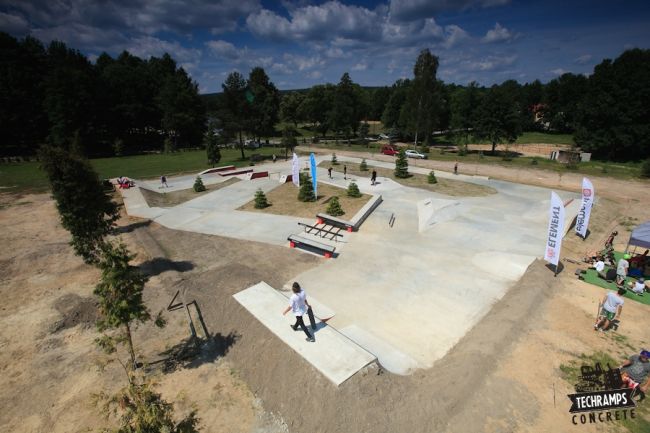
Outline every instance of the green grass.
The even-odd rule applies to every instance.
[[[157,177],[163,174],[168,176],[185,173],[197,172],[210,167],[204,149],[195,151],[179,152],[171,154],[153,154],[108,158],[92,159],[91,163],[101,179],[122,176],[144,179]],[[0,192],[42,192],[49,189],[49,184],[43,171],[39,170],[39,162],[23,162],[25,163],[5,164],[0,165]],[[249,166],[249,159],[241,160],[241,155],[239,149],[221,149],[222,158],[219,165]],[[247,158],[254,154],[271,155],[275,153],[280,159],[284,154],[284,149],[271,147],[267,147],[259,149],[244,151]]]

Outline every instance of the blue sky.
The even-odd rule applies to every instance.
[[[169,52],[199,84],[201,93],[219,91],[226,75],[235,69],[247,76],[253,66],[262,66],[279,89],[303,88],[326,82],[336,83],[344,72],[349,72],[354,82],[369,86],[389,85],[399,78],[410,77],[418,51],[426,47],[441,59],[438,76],[446,82],[466,84],[474,80],[486,86],[513,78],[522,83],[539,79],[546,82],[565,72],[589,74],[604,58],[615,58],[627,48],[650,48],[650,1],[604,0],[388,0],[381,2],[342,0],[333,1],[193,0],[50,0],[46,1],[0,0],[0,29],[17,37],[29,34],[45,42],[58,39],[94,58],[104,51],[114,56],[125,50],[144,58]]]

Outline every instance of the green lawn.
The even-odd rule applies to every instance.
[[[574,143],[572,134],[562,134],[538,132],[525,132],[515,140],[515,144],[541,144],[564,145],[573,145]],[[452,144],[452,136],[444,135],[436,138],[435,142],[438,144]],[[488,140],[476,140],[470,139],[470,144],[491,144]]]
[[[90,162],[101,178],[124,176],[136,178],[154,178],[163,174],[170,175],[195,172],[209,168],[204,150],[198,150],[167,154],[153,154],[108,158],[94,159]],[[5,164],[0,164],[0,192],[40,192],[48,189],[49,185],[44,173],[40,170],[38,162],[23,162],[25,163]],[[241,160],[241,155],[239,149],[222,149],[222,158],[219,165],[249,166],[249,159]],[[254,154],[271,155],[275,153],[280,158],[284,153],[284,149],[269,147],[244,151],[247,158]]]

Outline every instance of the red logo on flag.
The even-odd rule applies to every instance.
[[[554,249],[550,248],[547,248],[547,255],[549,258],[553,258],[555,256],[555,252]]]
[[[583,189],[582,192],[583,192],[583,196],[588,197],[590,197],[592,193],[592,190],[590,189]]]

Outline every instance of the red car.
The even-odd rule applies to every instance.
[[[385,155],[393,156],[399,153],[399,150],[395,147],[391,145],[387,145],[383,147],[382,146],[381,153]]]

